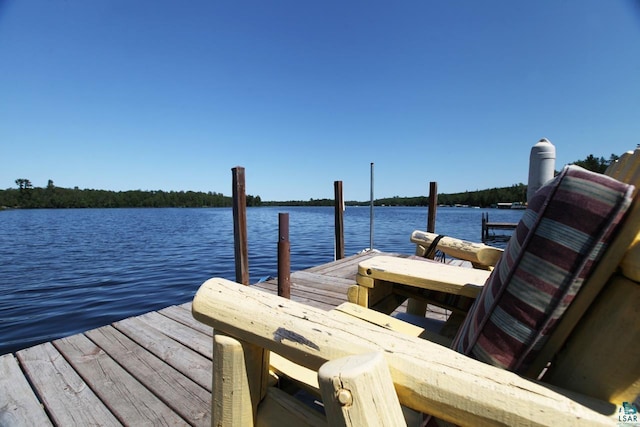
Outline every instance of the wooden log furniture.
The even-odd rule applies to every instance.
[[[567,387],[573,387],[608,400],[634,399],[640,390],[640,346],[636,345],[639,338],[640,320],[638,314],[640,299],[640,218],[637,188],[640,184],[640,148],[633,152],[625,153],[605,174],[636,186],[632,196],[634,200],[616,238],[609,246],[589,276],[583,279],[582,288],[563,316],[558,319],[553,332],[537,342],[534,361],[528,361],[528,367],[518,367],[513,370],[536,379],[542,374],[545,381]],[[435,263],[381,256],[360,263],[358,273],[358,286],[349,289],[349,301],[389,313],[407,296],[419,298],[424,294],[430,303],[434,303],[433,295],[443,293],[473,298],[480,294],[489,276],[486,271],[468,269]],[[458,332],[457,327],[451,332],[451,323],[459,327],[460,321],[446,323],[440,333],[450,338]],[[471,248],[470,252],[484,250],[483,245],[473,247],[465,242],[457,243],[449,241],[445,246]],[[448,305],[457,319],[466,315],[454,306]],[[545,269],[546,263],[533,263],[531,269]],[[620,338],[623,330],[631,330],[629,340]],[[421,232],[422,240],[433,239],[433,235]],[[615,358],[609,348],[621,346],[625,348],[617,350]],[[527,298],[539,298],[530,289]],[[491,364],[489,355],[482,359]],[[583,357],[588,350],[591,357]],[[613,378],[627,376],[626,380]],[[475,257],[473,253],[465,259]]]
[[[614,425],[620,407],[610,403],[527,379],[508,371],[479,362],[438,344],[335,311],[324,311],[222,279],[210,279],[201,286],[193,301],[193,314],[196,319],[215,328],[214,379],[212,398],[212,426],[247,425],[403,425],[404,420],[399,418],[400,404],[461,425]],[[270,384],[268,362],[271,352],[319,373],[324,405],[329,408],[324,416],[299,403],[292,397]],[[393,420],[373,422],[362,415],[350,415],[363,412],[395,414]],[[369,372],[368,365],[376,365],[381,356],[390,374]],[[370,376],[358,382],[359,375]],[[362,389],[367,397],[358,397]]]
[[[392,313],[406,298],[411,298],[407,312],[411,315],[423,316],[427,302],[451,310],[453,315],[466,315],[473,299],[478,295],[489,276],[489,271],[463,270],[455,265],[414,262],[416,260],[381,256],[366,261],[359,265],[357,280],[358,285],[348,291],[348,301],[386,313]],[[410,240],[416,244],[416,257],[424,257],[432,249],[436,249],[452,257],[470,262],[476,269],[491,270],[503,254],[503,250],[480,243],[471,242],[417,230],[412,233]],[[632,152],[624,153],[619,160],[610,166],[606,174],[619,180],[640,187],[640,148]],[[414,300],[423,300],[421,305]],[[627,266],[627,270],[633,267]]]
[[[416,230],[411,234],[410,241],[416,244],[416,255],[425,257],[432,247],[452,257],[468,261],[472,263],[474,268],[489,269],[494,266],[503,254],[503,250],[499,248],[494,247],[481,243],[471,242],[447,236],[440,236],[435,233],[431,233],[419,230]]]
[[[553,308],[562,307],[564,313],[553,323],[553,333],[545,337],[541,346],[533,345],[536,357],[510,370],[479,361],[477,353],[467,355],[439,343],[424,339],[422,330],[367,308],[348,303],[328,312],[291,301],[222,279],[210,279],[201,286],[194,299],[192,307],[194,318],[215,328],[212,406],[212,425],[406,425],[400,405],[461,425],[615,425],[640,391],[640,321],[638,314],[640,303],[640,241],[637,236],[640,225],[640,204],[636,195],[607,244],[593,243],[599,254],[580,264],[589,266],[588,277],[573,277],[583,286],[567,307],[566,292]],[[268,360],[275,355],[319,375],[317,383],[324,406],[323,415],[278,388]],[[485,288],[442,284],[443,280],[428,279],[437,287],[470,298],[482,288],[478,297],[486,299]],[[477,308],[471,311],[463,328],[476,327]],[[637,165],[630,168],[631,182],[638,178]],[[389,262],[379,273],[388,275],[393,263]],[[465,338],[457,337],[454,346],[465,346]],[[502,260],[493,272],[500,275]],[[619,164],[626,164],[629,156],[623,156]],[[386,275],[379,281],[389,282]]]

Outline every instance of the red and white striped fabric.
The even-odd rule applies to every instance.
[[[576,166],[567,166],[556,178],[538,190],[532,199],[503,254],[469,313],[452,346],[455,350],[490,364],[518,372],[526,370],[578,292],[610,242],[631,202],[633,187],[601,174],[593,173]]]

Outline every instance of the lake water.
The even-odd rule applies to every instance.
[[[0,355],[46,341],[95,328],[128,317],[191,300],[198,287],[210,277],[235,278],[232,209],[80,209],[58,210],[7,210],[0,213]],[[326,207],[249,208],[247,212],[250,274],[252,283],[265,277],[277,275],[278,212],[289,212],[292,272],[331,261],[334,256],[334,209]],[[426,228],[426,208],[376,207],[374,214],[374,248],[382,251],[412,253],[415,246],[408,241],[412,230]],[[481,239],[481,213],[488,212],[492,221],[518,222],[523,211],[462,208],[439,208],[435,227],[439,233],[476,241]],[[354,254],[369,246],[369,207],[349,207],[345,212],[345,255]]]

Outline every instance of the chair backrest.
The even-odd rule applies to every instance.
[[[640,185],[640,148],[636,148],[635,150],[626,152],[617,160],[609,165],[609,166],[605,172],[605,174],[618,180],[635,186],[637,192]]]
[[[586,292],[575,301],[576,309],[572,305],[565,316],[564,323],[551,349],[555,355],[543,378],[545,382],[574,390],[618,404],[636,399],[640,391],[640,319],[638,313],[640,302],[640,203],[637,190],[640,186],[640,148],[632,152],[627,152],[607,170],[606,174],[635,186],[633,204],[619,233],[618,246],[613,252],[625,252],[616,273],[611,276],[596,296],[597,286],[585,287]],[[554,348],[560,346],[560,351]]]
[[[609,278],[638,232],[640,221],[637,203],[631,204],[635,189],[616,180],[575,167],[567,167],[553,182],[544,186],[533,199],[506,250],[460,331],[454,344],[455,349],[486,362],[530,376],[537,377],[562,346]],[[637,167],[624,167],[634,177]]]
[[[611,164],[605,173],[621,181],[634,185],[635,189],[634,198],[640,189],[640,147],[634,151],[630,151],[625,153],[615,162]],[[623,275],[637,282],[640,282],[640,231],[637,232],[635,239],[627,251],[620,265]]]

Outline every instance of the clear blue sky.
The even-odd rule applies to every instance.
[[[16,178],[25,178],[41,188],[52,178],[56,186],[117,190],[183,190],[231,192],[231,167],[245,166],[247,193],[269,200],[333,198],[333,181],[342,179],[346,200],[369,200],[369,163],[375,162],[375,197],[427,195],[429,181],[437,181],[441,194],[526,183],[530,147],[545,136],[556,145],[557,167],[592,154],[606,157],[634,148],[640,141],[640,8],[638,0],[543,0],[539,1],[485,0],[352,1],[72,0],[0,0],[0,188],[14,187]]]

